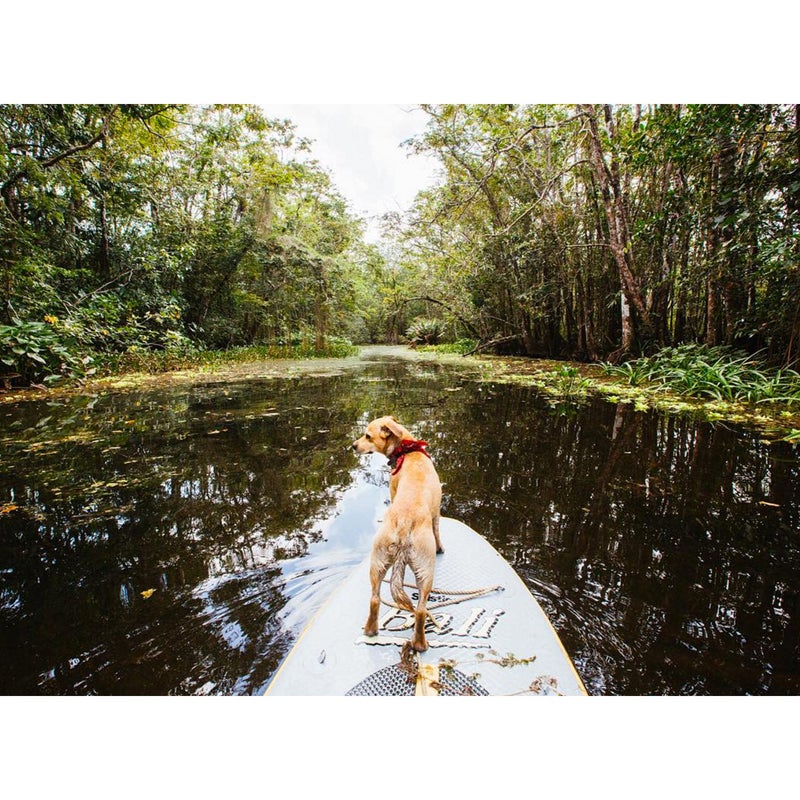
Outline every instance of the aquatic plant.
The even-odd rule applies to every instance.
[[[755,403],[781,403],[789,405],[800,403],[800,373],[790,369],[771,369],[755,354],[750,354],[725,346],[712,347],[698,344],[687,344],[664,349],[652,356],[642,358],[619,365],[603,364],[602,369],[607,376],[624,379],[632,386],[657,384],[664,389],[695,398]]]
[[[583,378],[580,371],[577,367],[570,365],[562,365],[555,373],[555,387],[560,395],[568,399],[584,398],[591,386],[590,382]]]

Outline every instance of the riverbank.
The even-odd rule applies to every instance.
[[[245,347],[222,351],[200,351],[169,359],[148,359],[137,369],[135,361],[120,362],[119,368],[101,376],[69,379],[58,385],[0,388],[0,404],[42,399],[67,397],[75,394],[155,388],[209,381],[220,382],[285,376],[289,372],[309,372],[314,369],[323,371],[357,358],[362,348],[348,344],[337,345],[322,353],[315,353],[312,348],[294,347]]]

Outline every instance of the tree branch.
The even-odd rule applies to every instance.
[[[111,120],[118,109],[119,105],[114,105],[103,119],[99,131],[87,142],[72,147],[45,160],[37,161],[42,168],[49,168],[63,160],[77,153],[90,149],[107,136]],[[12,175],[0,186],[0,195],[6,200],[11,187],[25,175],[27,170],[23,168]]]
[[[481,350],[484,350],[497,345],[512,341],[516,341],[522,338],[520,334],[514,334],[514,335],[496,338],[479,344],[471,350],[463,354],[465,357],[473,354]]]

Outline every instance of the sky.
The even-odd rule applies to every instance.
[[[434,158],[411,154],[401,143],[424,130],[427,119],[426,113],[414,105],[372,104],[348,105],[341,104],[303,105],[261,104],[268,117],[290,118],[295,124],[299,135],[314,140],[311,153],[330,174],[338,191],[349,203],[351,211],[367,220],[366,240],[374,243],[380,238],[379,215],[391,211],[401,212],[409,208],[417,192],[435,182],[438,163]]]

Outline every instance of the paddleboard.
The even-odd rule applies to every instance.
[[[333,592],[302,633],[269,683],[265,695],[390,695],[586,695],[585,687],[547,616],[511,565],[478,533],[455,519],[441,518],[440,535],[445,552],[437,556],[433,590],[428,602],[429,619],[426,630],[428,650],[417,654],[408,645],[413,627],[413,614],[394,607],[387,581],[383,584],[379,632],[372,638],[362,634],[368,612],[370,591],[368,556]],[[416,588],[410,568],[406,574],[407,593],[416,603]]]

